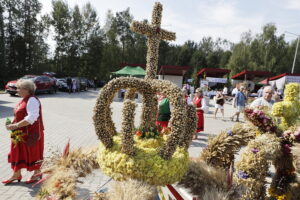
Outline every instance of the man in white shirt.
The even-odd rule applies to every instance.
[[[264,107],[268,107],[270,110],[272,107],[272,106],[275,102],[276,101],[272,100],[272,95],[273,97],[274,92],[273,88],[270,86],[266,86],[263,91],[263,97],[258,98],[251,103],[250,108],[255,108],[262,109]]]
[[[235,87],[232,91],[232,96],[235,96],[238,92],[239,91],[237,87]]]
[[[222,94],[226,96],[228,95],[228,88],[225,86],[224,86]]]

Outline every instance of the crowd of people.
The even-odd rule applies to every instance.
[[[197,119],[198,119],[197,124],[197,129],[193,136],[193,139],[197,139],[197,134],[202,131],[204,131],[204,112],[207,106],[205,98],[203,94],[203,91],[199,88],[196,89],[194,94],[193,89],[192,90],[190,89],[194,87],[188,87],[184,86],[182,90],[182,94],[186,104],[189,105],[194,105],[196,109]],[[169,125],[169,121],[171,117],[171,108],[169,100],[164,94],[160,93],[158,95],[158,113],[157,118],[156,125],[159,129],[170,126]]]
[[[226,102],[230,102],[234,108],[234,114],[230,117],[231,121],[240,122],[240,116],[244,111],[246,106],[256,109],[265,109],[263,108],[271,109],[273,104],[277,101],[279,101],[278,95],[271,86],[267,86],[261,87],[258,91],[258,96],[253,102],[248,105],[246,104],[249,100],[249,92],[244,85],[236,86],[236,87],[232,89],[231,95],[229,95],[228,87],[224,86],[223,88],[217,90],[215,95],[213,99],[215,109],[213,113],[214,119],[218,119],[216,118],[219,110],[222,116],[222,120],[225,121],[224,110],[224,106]],[[197,138],[197,134],[204,131],[204,113],[208,108],[207,101],[205,98],[203,90],[197,88],[194,94],[194,87],[189,85],[190,84],[185,84],[182,89],[182,94],[185,100],[188,105],[194,105],[196,109],[198,121],[197,126],[197,130],[193,136],[193,140]],[[168,99],[163,94],[159,94],[158,100],[159,110],[156,125],[162,127],[168,127],[171,116],[171,107]],[[208,99],[211,97],[207,97]]]

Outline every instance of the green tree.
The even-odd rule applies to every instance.
[[[176,63],[176,65],[181,65],[179,66],[187,65],[189,64],[192,57],[194,53],[197,49],[197,46],[195,42],[191,41],[187,41],[179,48],[179,52],[178,59]]]
[[[0,77],[0,86],[1,88],[4,84],[4,80],[7,75],[6,63],[5,60],[6,62],[5,56],[6,58],[5,51],[5,40],[4,23],[4,19],[3,15],[4,11],[4,7],[2,3],[0,5],[0,72],[1,70]]]
[[[101,68],[106,72],[111,72],[115,71],[119,69],[119,66],[122,61],[121,55],[122,53],[122,49],[121,49],[119,44],[117,30],[117,26],[115,22],[115,18],[112,12],[108,11],[106,18],[106,21],[104,27],[104,35],[105,33],[103,48],[103,58],[101,64]],[[101,75],[106,79],[110,78],[109,77],[109,73]]]
[[[230,57],[228,65],[229,69],[231,69],[231,73],[234,74],[238,73],[244,70],[251,70],[248,68],[247,58],[248,52],[248,48],[246,44],[242,42],[238,43],[239,44],[234,45],[231,57]]]
[[[82,71],[81,68],[82,67],[81,58],[84,48],[84,41],[85,43],[83,24],[84,24],[83,17],[80,11],[78,6],[76,5],[74,8],[73,12],[71,13],[70,30],[69,38],[70,45],[67,52],[66,51],[67,61],[67,74],[75,76],[77,72],[78,71]]]
[[[120,42],[122,46],[122,53],[121,57],[123,63],[130,63],[134,62],[134,42],[133,33],[130,29],[130,25],[133,19],[133,18],[130,13],[130,9],[128,7],[125,11],[117,12],[115,17],[113,23],[115,23],[118,39]]]
[[[67,3],[61,0],[53,0],[52,3],[53,10],[51,13],[51,23],[54,28],[55,32],[54,40],[56,41],[55,58],[56,67],[56,71],[59,73],[66,74],[71,74],[75,71],[68,69],[68,53],[70,46],[70,39],[71,17],[71,13]]]
[[[23,30],[24,44],[24,53],[23,64],[24,71],[31,71],[33,68],[33,63],[35,59],[33,57],[34,52],[36,49],[34,48],[37,38],[38,30],[39,32],[38,25],[37,14],[40,13],[41,9],[41,3],[36,0],[25,0],[22,7],[23,8],[22,17],[24,20],[24,24],[25,25],[21,26]]]
[[[10,77],[16,77],[19,71],[20,72],[20,67],[17,62],[16,49],[18,45],[18,41],[20,41],[20,37],[18,37],[18,33],[21,32],[20,29],[20,19],[21,11],[20,13],[21,7],[21,2],[17,0],[4,0],[3,3],[4,7],[7,12],[6,23],[6,40],[5,38],[6,44],[6,61],[8,69],[7,75]]]

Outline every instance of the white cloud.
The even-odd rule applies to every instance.
[[[232,4],[226,3],[222,1],[212,1],[214,2],[206,3],[202,3],[198,5],[198,11],[199,13],[203,13],[202,15],[207,19],[215,23],[227,24],[232,22],[234,19],[236,15],[236,11],[234,5]]]
[[[232,0],[189,0],[185,1],[179,0],[161,0],[164,7],[162,22],[162,28],[175,32],[177,36],[176,44],[182,44],[188,40],[193,40],[198,43],[204,36],[210,36],[215,39],[219,37],[235,42],[239,41],[242,33],[251,30],[253,35],[261,31],[262,26],[270,22],[274,22],[280,31],[288,30],[292,32],[299,30],[299,22],[296,20],[299,15],[284,8],[285,6],[289,6],[294,9],[300,7],[300,0],[287,0],[285,4],[280,1],[280,5],[276,3],[272,4],[273,0],[265,0],[263,5],[261,0],[246,1]],[[72,9],[76,3],[81,7],[88,2],[97,10],[101,25],[104,26],[107,10],[111,9],[113,13],[124,10],[129,7],[134,19],[139,21],[145,19],[151,20],[151,14],[153,5],[156,0],[141,1],[139,0],[112,0],[108,1],[98,0],[66,0]],[[49,13],[51,10],[51,0],[42,0],[44,6],[43,13]]]
[[[286,0],[285,5],[286,8],[291,9],[300,9],[300,0]]]
[[[227,39],[233,42],[238,42],[242,33],[251,30],[253,34],[259,32],[264,23],[263,20],[263,16],[257,15],[250,15],[242,16],[245,14],[238,11],[237,5],[235,1],[226,1],[226,3],[221,0],[214,0],[212,1],[200,1],[195,5],[193,10],[189,13],[188,12],[182,13],[170,10],[167,9],[168,13],[166,17],[165,21],[169,21],[172,25],[172,29],[176,32],[178,40],[175,42],[181,44],[188,40],[193,40],[198,42],[204,37],[210,36],[215,39],[220,37],[224,39]],[[184,15],[189,15],[185,17],[190,20],[183,20],[182,17]]]

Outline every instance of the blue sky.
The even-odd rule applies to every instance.
[[[251,30],[253,35],[260,32],[263,25],[267,23],[275,23],[278,35],[283,34],[286,30],[300,35],[300,0],[161,0],[163,7],[162,27],[168,30],[176,32],[177,37],[176,44],[182,44],[189,39],[198,42],[205,36],[210,36],[215,39],[219,37],[229,40],[233,42],[238,42],[242,33]],[[140,21],[144,19],[150,20],[152,10],[155,0],[70,0],[66,0],[72,9],[76,4],[82,7],[85,3],[90,2],[97,11],[101,26],[104,25],[106,13],[110,9],[113,13],[124,10],[129,7],[134,19]],[[51,0],[41,0],[43,7],[42,14],[51,13]],[[285,39],[289,42],[297,37],[287,33]],[[49,38],[49,43],[54,44]]]

